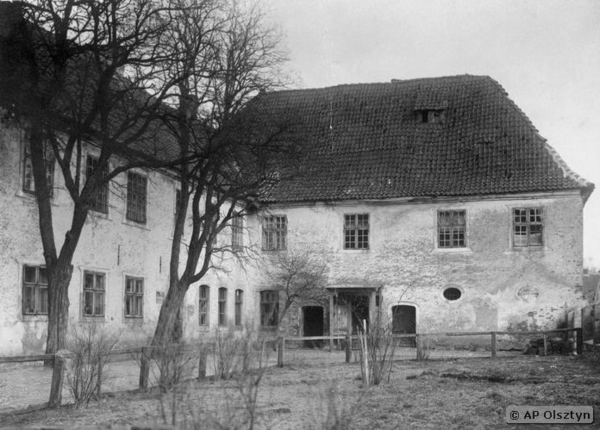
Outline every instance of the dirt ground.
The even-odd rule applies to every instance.
[[[268,367],[258,384],[256,374],[245,380],[211,381],[187,381],[168,394],[123,392],[108,395],[86,407],[65,406],[59,409],[17,414],[0,415],[1,428],[49,426],[63,428],[98,426],[106,428],[130,428],[134,425],[157,426],[177,422],[177,428],[248,428],[248,411],[255,411],[255,429],[304,429],[345,428],[360,429],[519,428],[505,423],[505,412],[508,405],[557,405],[594,406],[595,424],[584,426],[589,429],[598,426],[600,418],[600,367],[582,357],[556,356],[515,356],[494,359],[477,357],[426,361],[400,360],[395,362],[389,379],[376,386],[362,388],[359,363],[327,362],[316,360],[290,360],[284,368]],[[253,390],[258,387],[256,408],[251,407]],[[536,429],[562,427],[536,425]]]

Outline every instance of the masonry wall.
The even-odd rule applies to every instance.
[[[555,327],[563,319],[568,308],[582,303],[582,200],[577,192],[552,195],[535,194],[474,201],[449,200],[424,203],[378,202],[350,202],[346,204],[321,204],[269,208],[269,214],[288,216],[288,252],[307,252],[322,256],[329,266],[329,285],[339,287],[382,286],[381,310],[389,317],[394,305],[410,305],[416,308],[417,332],[495,330],[532,330]],[[540,248],[518,249],[512,246],[512,208],[543,207],[544,215],[544,246]],[[437,214],[438,210],[465,210],[467,215],[467,248],[441,249],[437,246]],[[343,250],[344,214],[362,214],[369,213],[370,229],[370,246],[368,250]],[[451,301],[444,298],[443,291],[451,286],[462,292],[460,299]],[[286,325],[292,329],[300,325],[301,313],[297,312]],[[273,251],[262,252],[262,264],[271,264]],[[257,241],[260,236],[260,220],[251,220]],[[260,276],[255,282],[259,288],[268,288],[268,280]]]
[[[163,298],[168,290],[170,249],[174,224],[175,181],[167,175],[153,171],[137,171],[148,176],[147,203],[147,223],[139,224],[126,219],[126,175],[121,175],[110,188],[108,216],[91,211],[73,260],[74,269],[69,291],[70,308],[69,313],[71,324],[99,323],[105,328],[119,333],[123,344],[132,345],[146,342],[153,333]],[[43,315],[23,315],[23,265],[44,266],[44,261],[40,238],[35,196],[22,191],[23,143],[21,130],[2,125],[0,132],[0,354],[15,354],[41,352],[45,348],[47,317]],[[199,327],[198,320],[198,284],[190,287],[182,313],[186,338],[193,339],[205,335],[216,325],[218,308],[216,291],[220,287],[228,288],[227,317],[233,321],[234,313],[234,288],[247,289],[244,273],[234,261],[226,261],[221,264],[229,276],[210,275],[200,283],[209,284],[214,291],[210,304],[210,327]],[[106,276],[105,317],[87,317],[82,313],[84,271],[102,272]],[[57,166],[54,175],[53,211],[56,241],[59,247],[70,223],[72,207]],[[129,318],[125,316],[125,280],[127,276],[144,278],[143,318]],[[93,152],[98,150],[90,146],[85,150]],[[243,311],[248,312],[250,308],[245,303]],[[252,294],[244,294],[250,299]]]

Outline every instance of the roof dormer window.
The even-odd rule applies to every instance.
[[[423,123],[442,123],[445,118],[445,111],[442,109],[425,109],[417,111],[417,118],[418,122]]]

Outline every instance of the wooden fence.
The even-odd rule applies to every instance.
[[[600,344],[600,303],[589,305],[583,308],[571,311],[567,315],[568,327],[571,328],[578,326],[582,328],[582,335],[584,343],[593,345]]]
[[[496,358],[498,349],[497,337],[500,335],[519,335],[542,336],[543,342],[543,348],[542,355],[547,355],[549,342],[548,335],[552,333],[566,333],[573,332],[575,337],[575,350],[579,356],[583,353],[583,343],[582,328],[576,327],[543,331],[501,331],[479,332],[451,332],[403,334],[396,334],[392,336],[395,339],[415,338],[416,357],[422,357],[426,337],[433,337],[446,336],[450,337],[457,336],[490,336],[491,358]],[[278,337],[278,356],[277,365],[281,368],[284,364],[284,359],[286,347],[286,341],[306,341],[329,340],[329,351],[333,350],[335,340],[344,340],[344,345],[346,362],[350,363],[352,355],[352,349],[353,341],[359,338],[357,336],[347,335],[345,336],[298,337],[292,337],[288,338],[282,337]]]
[[[394,335],[394,339],[415,338],[417,356],[422,356],[424,341],[428,336],[490,336],[491,358],[497,358],[497,335],[542,335],[544,344],[543,354],[547,355],[548,334],[560,332],[574,332],[576,337],[576,348],[577,354],[583,354],[583,328],[567,328],[554,330],[530,332],[526,331],[518,332],[462,332],[402,334]],[[63,383],[66,366],[66,362],[71,354],[62,352],[51,354],[5,357],[0,357],[0,363],[17,363],[41,361],[53,363],[53,371],[48,407],[56,407],[61,405]],[[329,341],[329,350],[333,351],[334,341],[344,340],[345,356],[346,362],[351,363],[353,341],[359,337],[348,335],[344,336],[292,337],[277,337],[277,366],[283,367],[287,342],[295,341]],[[110,356],[127,354],[134,355],[139,354],[140,365],[139,390],[147,390],[149,385],[149,375],[152,362],[152,347],[146,347],[123,349],[113,351],[106,355]],[[210,344],[204,344],[199,347],[189,346],[179,350],[183,352],[197,354],[198,366],[198,378],[202,379],[207,376],[207,358],[214,345]],[[97,395],[101,395],[101,384],[97,388]]]

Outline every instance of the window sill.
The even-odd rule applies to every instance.
[[[48,315],[46,314],[41,314],[37,315],[31,314],[23,314],[22,317],[22,321],[25,322],[47,322],[48,320]]]
[[[88,216],[86,220],[95,219],[100,219],[111,220],[109,213],[106,213],[95,211],[91,209],[88,212]]]
[[[147,221],[146,223],[138,223],[134,221],[129,220],[125,218],[126,219],[123,219],[122,223],[129,226],[138,228],[143,230],[150,231],[150,229],[147,225]]]
[[[106,322],[106,320],[105,316],[84,315],[83,315],[82,317],[82,321],[86,322]]]
[[[546,250],[544,246],[531,246],[527,247],[514,247],[510,248],[505,251],[506,254],[519,253],[532,253],[543,252]]]
[[[33,203],[34,204],[36,204],[36,197],[35,193],[32,193],[26,192],[22,190],[18,190],[17,192],[16,190],[15,196],[20,198],[24,200],[25,201],[29,201]],[[60,205],[56,201],[55,195],[53,194],[50,198],[50,202],[53,207],[57,207]]]
[[[360,249],[347,249],[346,248],[342,249],[343,254],[344,253],[353,254],[367,254],[370,252],[370,248]]]
[[[259,326],[259,330],[261,331],[268,332],[276,332],[278,328],[278,326]]]
[[[437,248],[437,247],[433,249],[432,253],[438,253],[443,254],[447,253],[451,254],[455,253],[472,254],[473,252],[470,248],[466,247],[462,248]]]

